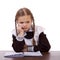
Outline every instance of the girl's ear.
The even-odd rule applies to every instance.
[[[33,20],[31,21],[32,23],[31,24],[33,25]]]

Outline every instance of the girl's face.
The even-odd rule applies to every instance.
[[[24,31],[30,30],[28,29],[30,28],[32,24],[32,20],[30,15],[24,15],[26,16],[22,16],[18,17],[17,23],[19,27],[20,25],[21,29],[22,27]]]

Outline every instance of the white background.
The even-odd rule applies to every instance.
[[[15,25],[14,24],[15,15],[18,9],[23,8],[21,7],[26,7],[30,9],[34,16],[36,25],[37,25],[41,26],[45,28],[45,32],[51,45],[51,47],[50,51],[60,51],[60,46],[59,48],[60,44],[60,0],[0,0],[0,50],[13,50],[11,46],[12,44],[12,35],[11,31],[13,30]]]

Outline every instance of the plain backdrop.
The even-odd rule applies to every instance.
[[[25,7],[29,8],[33,14],[35,20],[35,24],[41,26],[45,28],[45,31],[43,32],[45,32],[48,39],[51,45],[51,47],[50,51],[60,51],[60,46],[59,48],[60,44],[60,0],[0,0],[0,50],[13,50],[12,47],[12,33],[11,32],[15,27],[14,23],[15,25],[14,21],[15,19],[15,15],[18,9]]]

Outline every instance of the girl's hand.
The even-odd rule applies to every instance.
[[[22,25],[21,24],[17,24],[17,31],[18,35],[23,36],[24,35],[24,31]]]
[[[27,45],[24,45],[24,49],[21,51],[25,52],[28,52],[28,48]]]

